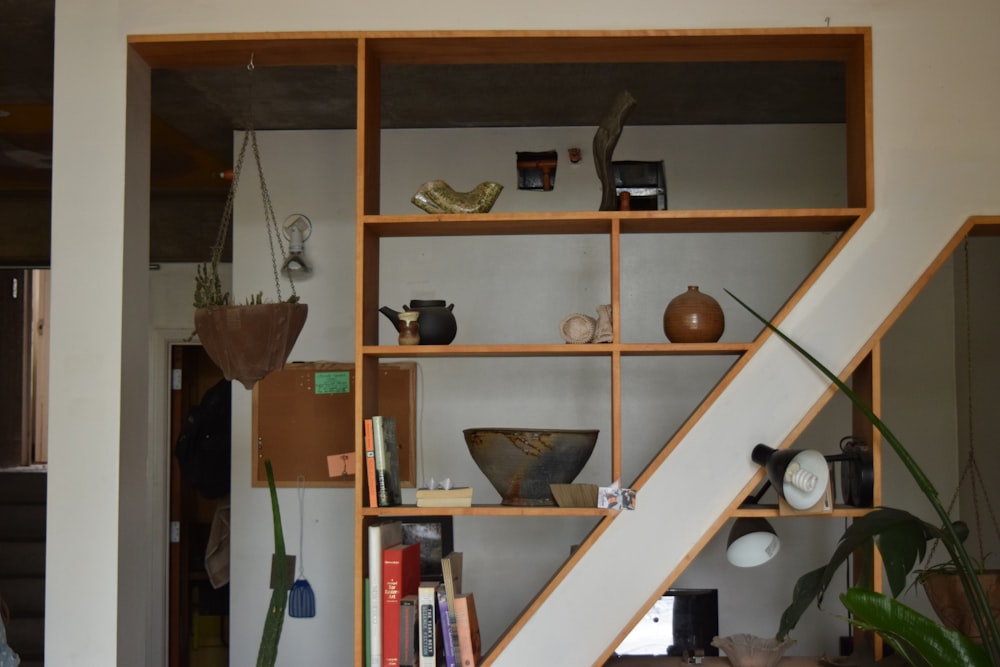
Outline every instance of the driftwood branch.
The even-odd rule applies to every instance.
[[[616,98],[609,111],[598,128],[593,141],[593,149],[596,171],[602,183],[602,198],[599,210],[617,210],[617,201],[612,164],[612,156],[626,120],[636,103],[635,99],[627,90],[623,90]]]

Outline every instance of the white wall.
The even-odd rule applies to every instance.
[[[1000,149],[993,111],[1000,102],[1000,86],[992,70],[1000,49],[994,34],[1000,7],[985,0],[967,1],[960,10],[933,0],[840,3],[832,12],[827,2],[775,0],[659,3],[643,0],[624,12],[608,11],[607,3],[541,4],[516,1],[479,7],[473,12],[460,2],[359,4],[305,0],[212,3],[97,0],[84,5],[57,3],[53,201],[53,334],[51,422],[47,658],[59,665],[139,664],[134,655],[116,649],[119,617],[149,615],[143,607],[116,607],[119,505],[144,500],[139,489],[117,486],[123,380],[120,371],[122,282],[137,275],[122,259],[123,225],[126,34],[143,33],[365,29],[697,27],[873,25],[873,62],[876,213],[786,323],[792,333],[823,353],[833,366],[846,362],[968,215],[1000,209],[996,155]],[[711,520],[730,499],[700,496],[686,519],[637,511],[615,522],[600,545],[590,551],[506,652],[502,664],[583,664],[615,634],[589,613],[584,591],[601,595],[606,615],[628,618],[699,537],[696,526]],[[664,470],[647,485],[647,499],[665,507],[679,505],[711,474],[727,489],[751,475],[750,465],[710,456],[714,471],[691,454],[720,454],[732,440],[776,439],[823,389],[777,344],[768,344],[712,410],[712,420],[690,434],[677,453],[687,477]],[[289,623],[282,648],[297,647],[288,664],[307,652],[327,662],[330,623],[309,634]],[[259,553],[246,553],[234,565],[234,576],[263,590]],[[237,521],[241,531],[251,531],[266,516],[262,494],[250,494]],[[313,532],[329,545],[332,561],[350,560],[349,538],[326,527]],[[245,656],[252,653],[260,621],[238,621],[233,634]],[[322,499],[324,521],[347,520],[350,500]],[[264,594],[250,591],[236,601],[249,617]],[[568,639],[558,627],[571,611],[576,636]],[[621,558],[621,543],[630,545],[628,568],[608,569]],[[237,291],[254,281],[236,270]],[[88,525],[88,540],[79,540],[79,525]],[[760,421],[764,403],[773,420]],[[238,407],[237,418],[247,420],[246,406]],[[302,343],[323,347],[315,338]]]

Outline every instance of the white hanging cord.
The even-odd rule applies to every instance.
[[[300,524],[298,562],[298,579],[304,579],[304,554],[303,547],[304,525],[304,475],[298,475],[298,496]]]

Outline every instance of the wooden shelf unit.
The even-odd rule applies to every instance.
[[[871,116],[871,30],[865,27],[815,28],[580,31],[401,31],[130,35],[129,46],[153,68],[244,67],[251,52],[258,66],[353,66],[357,72],[356,354],[355,416],[358,423],[375,412],[379,360],[403,357],[568,357],[608,356],[611,360],[612,468],[620,474],[622,358],[640,356],[695,355],[752,355],[761,341],[702,345],[621,342],[619,325],[621,237],[630,234],[774,232],[841,232],[836,252],[867,215],[873,203]],[[843,62],[845,75],[846,157],[846,208],[806,209],[510,213],[469,216],[415,215],[380,215],[380,181],[382,70],[383,65],[728,62],[825,61]],[[615,337],[611,344],[584,346],[546,345],[465,345],[406,348],[378,343],[379,256],[381,238],[595,233],[608,236],[611,250],[610,277]],[[612,519],[603,509],[516,508],[493,505],[464,508],[367,508],[362,481],[355,485],[354,574],[354,664],[363,666],[365,651],[363,578],[367,575],[366,528],[380,517],[440,514],[484,516],[594,516],[599,522]],[[562,578],[557,574],[484,657],[488,666]],[[877,343],[860,357],[854,377],[875,402],[878,397]],[[652,468],[664,464],[676,438],[683,437],[684,427],[655,459],[633,486],[641,487]],[[780,321],[825,265],[825,261],[775,317]],[[872,428],[855,419],[854,435],[876,441]],[[362,438],[358,434],[356,444],[358,472],[364,462]],[[864,510],[835,509],[836,516],[854,516]],[[748,514],[734,505],[718,525],[729,517]],[[724,379],[705,400],[703,406],[724,390]],[[599,539],[600,529],[586,539]],[[728,377],[740,370],[739,360]],[[701,408],[688,421],[700,418]],[[876,458],[877,480],[881,461]]]
[[[356,243],[356,364],[358,372],[357,420],[373,415],[373,381],[379,360],[403,357],[609,357],[611,361],[611,478],[621,477],[621,382],[623,357],[682,355],[746,355],[758,342],[709,344],[623,343],[620,338],[621,236],[635,234],[774,232],[850,232],[867,214],[871,200],[870,163],[870,32],[862,27],[841,30],[641,31],[562,33],[512,33],[506,32],[373,35],[361,40],[358,61],[358,209]],[[847,208],[692,211],[586,211],[460,215],[380,215],[381,95],[379,85],[382,65],[405,62],[429,64],[600,62],[649,62],[789,59],[831,59],[844,61],[847,79]],[[381,344],[378,337],[380,239],[408,237],[546,235],[594,234],[608,236],[614,340],[608,344],[579,346],[532,344],[421,346],[409,347]],[[367,569],[366,528],[371,521],[386,517],[444,513],[465,516],[592,516],[610,521],[608,511],[588,508],[520,508],[478,504],[468,508],[366,508],[363,487],[356,488],[355,567],[356,661],[363,659],[365,643],[361,584]],[[545,588],[484,658],[488,666],[549,592]],[[866,510],[838,507],[834,516],[859,516]],[[747,515],[748,510],[734,510],[733,516]]]

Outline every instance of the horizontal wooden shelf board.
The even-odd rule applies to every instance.
[[[638,62],[826,60],[848,61],[866,34],[866,28],[846,28],[839,30],[804,29],[738,30],[640,30],[607,32],[553,31],[401,33],[369,36],[370,51],[384,62],[400,62],[422,64],[459,62],[477,63]]]
[[[585,31],[313,31],[246,33],[132,34],[128,40],[152,67],[219,66],[243,65],[249,49],[262,56],[261,66],[343,64],[356,60],[359,47],[364,45],[370,54],[385,63],[427,64],[438,63],[499,63],[756,61],[803,60],[849,61],[870,30],[864,27],[833,28]]]
[[[356,65],[358,49],[357,33],[242,33],[220,34],[131,35],[127,42],[153,69],[177,69],[201,67],[246,67],[252,54],[255,67]]]
[[[615,514],[621,511],[598,508],[580,507],[523,507],[494,504],[479,505],[475,504],[471,507],[417,507],[413,505],[404,505],[392,507],[362,508],[361,513],[367,516],[377,516],[381,517],[404,516],[466,515],[471,516],[529,516],[552,517],[587,516],[601,517]]]
[[[465,345],[363,346],[361,351],[363,356],[383,358],[439,357],[511,357],[560,356],[576,357],[583,356],[611,356],[617,353],[626,356],[695,356],[718,355],[740,355],[751,349],[752,343],[687,343],[683,344],[663,343],[613,343],[571,344],[560,344],[498,345]]]
[[[753,343],[728,343],[629,343],[617,345],[622,356],[650,356],[654,355],[669,356],[731,355],[741,355],[752,349]]]
[[[761,504],[756,506],[742,506],[731,513],[732,517],[794,518],[798,517],[813,518],[828,516],[839,517],[858,517],[867,515],[876,508],[866,508],[843,505],[835,505],[831,513],[811,513],[798,515],[792,514],[781,514],[776,504]]]
[[[629,655],[627,656],[613,656],[605,663],[603,667],[664,667],[669,666],[674,667],[685,664],[680,657],[656,656],[647,656]],[[805,656],[783,656],[777,663],[779,667],[815,667],[821,665],[830,665],[829,658],[824,658]],[[733,664],[729,658],[722,656],[704,656],[701,664],[710,666],[715,665],[729,667]]]
[[[360,220],[366,231],[382,237],[505,235],[574,234],[606,234],[611,232],[614,220],[620,220],[621,233],[730,233],[771,232],[832,232],[845,231],[867,212],[864,208],[838,209],[784,209],[641,211],[611,211],[524,213],[490,213],[467,215],[365,215]]]
[[[996,236],[1000,235],[1000,215],[995,216],[974,216],[969,219],[973,224],[969,232],[969,236]]]

